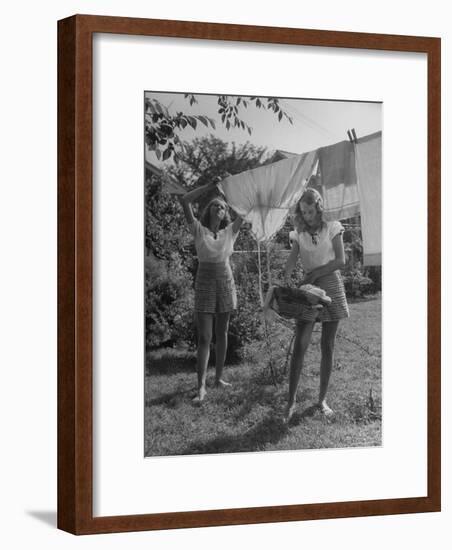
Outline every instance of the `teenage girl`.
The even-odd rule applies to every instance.
[[[322,321],[320,380],[319,398],[316,407],[327,416],[334,413],[325,401],[334,359],[334,347],[339,321],[350,316],[343,284],[339,269],[345,266],[345,258],[342,234],[344,230],[340,222],[336,221],[328,222],[323,221],[323,201],[321,196],[315,189],[309,188],[302,195],[296,207],[294,220],[295,230],[290,233],[292,248],[285,267],[285,284],[290,285],[290,277],[299,256],[304,270],[303,284],[313,284],[323,289],[332,300],[330,306],[325,306],[317,320],[315,310],[307,310],[297,319],[294,345],[290,368],[288,404],[285,413],[285,421],[289,422],[296,409],[296,395],[305,354],[309,346],[315,321]]]
[[[229,215],[228,206],[221,198],[215,198],[209,202],[202,213],[199,222],[194,216],[191,203],[205,193],[209,193],[216,187],[216,183],[199,187],[185,194],[181,201],[190,230],[194,238],[199,263],[195,283],[195,315],[198,338],[197,363],[198,391],[194,401],[200,403],[204,400],[206,393],[206,379],[213,325],[215,321],[216,349],[216,370],[215,383],[216,387],[224,388],[231,385],[222,378],[223,367],[226,355],[230,314],[237,306],[237,295],[230,263],[230,258],[243,218],[237,217],[232,223]]]

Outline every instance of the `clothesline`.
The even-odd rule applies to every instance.
[[[346,224],[346,229],[361,228],[362,233],[365,265],[381,265],[381,149],[382,135],[380,131],[351,142],[344,141],[267,165],[262,166],[224,179],[219,185],[228,202],[237,213],[250,223],[252,232],[258,242],[269,241],[283,226],[289,213],[297,203],[315,171],[321,176],[314,186],[322,193],[324,204],[324,220],[331,221],[348,219],[361,215],[361,224]]]

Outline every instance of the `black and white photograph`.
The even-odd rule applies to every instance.
[[[382,444],[381,376],[382,288],[381,186],[382,103],[375,102],[158,92],[146,92],[144,101],[145,175],[145,456],[161,456],[377,446]]]
[[[452,339],[446,337],[452,299],[447,282],[451,264],[447,239],[451,232],[452,195],[447,188],[452,112],[444,103],[451,91],[452,32],[446,2],[409,6],[384,0],[371,8],[356,0],[266,5],[253,1],[132,2],[69,2],[40,4],[24,1],[5,4],[2,129],[5,136],[2,161],[4,258],[2,308],[4,314],[2,415],[4,548],[115,548],[223,550],[250,546],[271,550],[288,540],[315,547],[379,550],[401,538],[411,550],[448,547],[452,514],[450,485],[444,467],[451,444],[450,368]]]

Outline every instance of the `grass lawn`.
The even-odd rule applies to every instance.
[[[305,449],[380,446],[382,437],[381,428],[381,297],[350,303],[350,318],[340,324],[336,347],[336,358],[326,401],[335,412],[334,417],[326,418],[317,411],[311,413],[309,406],[316,402],[318,396],[320,352],[320,325],[316,325],[312,343],[307,354],[298,392],[298,409],[288,428],[282,422],[288,389],[288,372],[284,371],[285,360],[293,332],[278,322],[271,326],[271,353],[276,362],[277,385],[272,382],[269,365],[269,349],[264,342],[255,342],[246,349],[245,359],[239,364],[225,367],[224,376],[233,386],[224,391],[213,387],[214,367],[209,367],[207,396],[201,406],[193,405],[192,398],[196,393],[196,367],[194,355],[166,352],[149,354],[145,383],[145,455],[150,456]]]

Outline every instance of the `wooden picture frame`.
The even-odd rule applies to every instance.
[[[439,511],[441,502],[440,423],[440,298],[440,249],[440,39],[435,38],[355,33],[162,20],[77,15],[58,22],[58,527],[73,534],[84,534],[290,521]],[[426,53],[428,60],[428,353],[428,493],[426,497],[241,508],[102,517],[93,517],[93,241],[93,128],[93,67],[92,42],[94,33],[102,33],[295,45]]]

